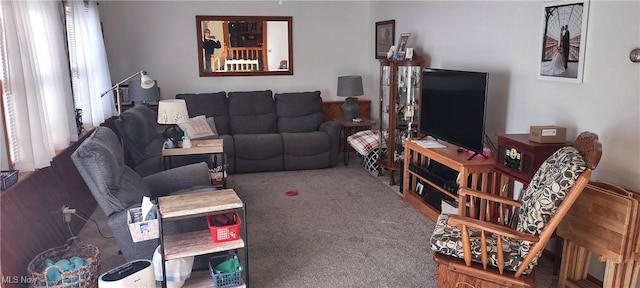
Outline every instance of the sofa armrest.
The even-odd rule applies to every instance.
[[[207,164],[203,162],[178,167],[147,176],[143,178],[154,197],[159,197],[164,196],[176,191],[189,188],[195,186],[211,186],[211,181],[209,171]]]
[[[339,149],[340,141],[340,133],[342,129],[342,124],[337,121],[327,121],[320,124],[319,130],[328,134],[330,138],[331,142],[331,147],[330,154],[331,152],[330,165],[335,166],[338,162]]]

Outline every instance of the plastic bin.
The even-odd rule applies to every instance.
[[[228,215],[232,215],[236,219],[235,224],[224,226],[214,226],[214,219],[218,214],[211,215],[207,215],[207,221],[213,242],[222,242],[229,241],[238,240],[240,236],[240,229],[242,222],[240,218],[237,213],[228,213]]]
[[[0,191],[6,190],[7,189],[13,185],[18,182],[18,170],[4,170],[0,171]]]
[[[219,288],[234,287],[238,286],[242,284],[242,269],[243,268],[239,267],[238,271],[234,272],[224,273],[215,273],[215,267],[227,260],[237,257],[237,254],[232,252],[233,253],[228,253],[211,257],[208,262],[210,274],[213,280],[214,287]]]

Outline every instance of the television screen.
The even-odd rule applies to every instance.
[[[477,153],[482,153],[484,147],[483,145],[488,77],[488,73],[479,72],[432,69],[428,68],[423,71],[422,98],[420,116],[420,132],[424,135],[431,136]]]

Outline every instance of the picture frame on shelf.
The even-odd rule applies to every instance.
[[[555,1],[543,3],[542,11],[541,44],[542,50],[540,56],[539,75],[539,79],[575,83],[582,83],[584,67],[584,62],[589,5],[589,0],[583,0],[581,1]]]
[[[400,60],[405,60],[407,44],[409,40],[411,33],[401,33],[399,38],[397,51],[396,54],[395,60],[401,61]]]
[[[395,34],[395,20],[388,20],[384,21],[380,21],[375,23],[375,59],[387,59],[387,54],[390,49],[394,44]]]

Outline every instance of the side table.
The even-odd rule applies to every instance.
[[[184,257],[201,255],[232,250],[244,249],[244,260],[243,266],[244,284],[237,287],[249,287],[249,260],[247,243],[247,230],[246,207],[233,189],[217,190],[212,189],[192,193],[160,197],[158,199],[160,226],[160,250],[163,266],[163,277],[165,269],[165,261]],[[230,211],[239,211],[242,222],[240,237],[236,240],[224,242],[213,242],[209,230],[204,230],[164,236],[162,226],[165,221],[199,217],[207,217],[205,215],[225,213]],[[208,271],[195,271],[187,281],[185,287],[216,287]],[[166,287],[166,281],[162,281],[162,287]]]
[[[350,147],[347,142],[347,137],[359,131],[367,129],[371,129],[372,126],[376,124],[376,122],[368,119],[361,118],[363,121],[357,122],[341,119],[334,119],[339,122],[343,125],[342,131],[343,153],[343,157],[344,165],[347,166],[349,161],[349,157]]]
[[[162,148],[163,165],[164,169],[171,168],[171,157],[176,156],[192,155],[203,154],[222,154],[221,160],[222,170],[222,188],[226,188],[226,176],[225,161],[223,145],[223,139],[208,139],[204,140],[191,140],[192,146],[191,148]]]

